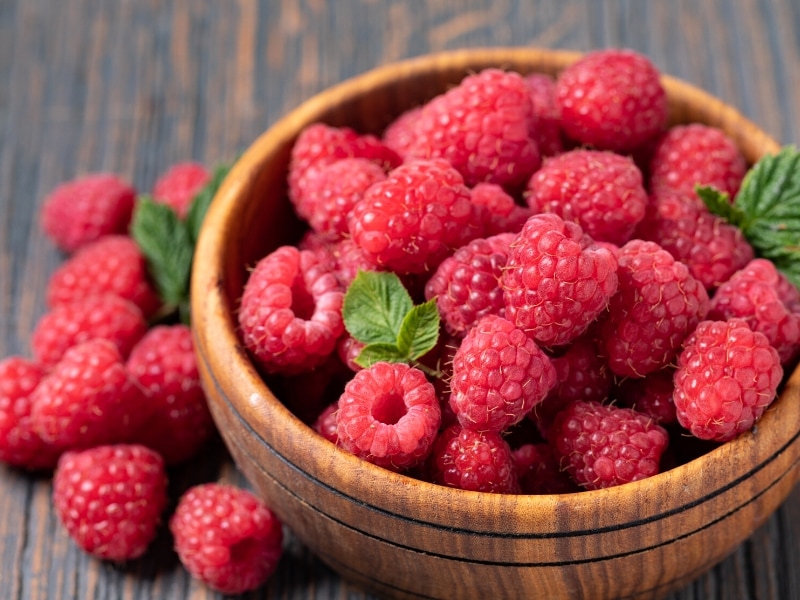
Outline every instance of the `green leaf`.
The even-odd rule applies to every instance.
[[[359,366],[366,368],[377,362],[394,362],[403,363],[408,361],[408,356],[404,353],[400,351],[396,344],[385,342],[376,342],[378,343],[369,344],[364,347],[355,361]]]
[[[800,243],[800,154],[794,146],[786,146],[778,154],[766,156],[759,160],[747,174],[736,197],[735,206],[746,215],[747,221],[742,230],[747,238],[761,256],[768,257],[782,255],[787,252],[795,253]]]
[[[345,327],[352,337],[365,344],[384,343],[396,345],[399,332],[405,316],[413,308],[413,300],[395,273],[360,271],[350,285],[345,295],[342,311]]]
[[[201,226],[210,205],[213,199],[225,178],[231,170],[232,164],[228,165],[219,165],[215,170],[210,181],[197,193],[193,199],[186,216],[186,220],[192,240],[196,242],[199,236]]]
[[[436,344],[438,340],[440,317],[436,300],[433,299],[420,305],[416,305],[408,312],[404,318],[397,336],[397,346],[400,352],[412,360],[416,360],[431,350]]]
[[[694,187],[696,193],[711,212],[722,217],[732,224],[743,229],[746,221],[746,216],[739,208],[731,204],[729,195],[714,188],[709,186],[698,186]]]
[[[149,273],[162,300],[168,305],[177,306],[187,301],[189,293],[189,283],[194,245],[187,224],[179,218],[172,208],[164,204],[156,202],[144,195],[138,199],[131,223],[130,233],[139,246],[147,261]]]

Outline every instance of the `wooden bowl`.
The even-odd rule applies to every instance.
[[[383,67],[324,91],[298,107],[258,138],[239,160],[213,202],[198,244],[192,282],[193,328],[200,361],[202,378],[216,423],[235,460],[253,486],[304,544],[344,577],[388,598],[654,598],[683,586],[729,554],[783,502],[798,479],[800,448],[800,375],[796,371],[756,428],[692,461],[644,481],[603,490],[564,495],[523,496],[485,494],[441,487],[381,469],[333,446],[294,416],[264,383],[237,335],[236,309],[250,265],[280,244],[296,242],[300,229],[286,198],[286,176],[292,143],[305,126],[320,121],[337,126],[348,125],[361,132],[379,133],[393,117],[458,83],[466,74],[491,66],[554,74],[578,57],[577,53],[520,48],[468,50],[427,56]],[[673,123],[697,121],[720,127],[738,143],[749,162],[779,149],[776,142],[732,108],[692,86],[665,76]]]

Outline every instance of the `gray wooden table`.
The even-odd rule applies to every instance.
[[[607,46],[628,46],[648,54],[664,72],[686,79],[734,105],[784,144],[800,141],[800,4],[795,0],[709,0],[690,2],[567,0],[512,1],[320,0],[0,0],[0,355],[29,354],[28,337],[43,311],[46,280],[63,258],[40,233],[37,214],[44,195],[58,183],[84,173],[103,170],[118,172],[146,192],[160,172],[172,163],[192,159],[212,166],[233,157],[287,110],[323,88],[388,61],[439,50],[492,45],[526,45],[584,50]],[[164,531],[145,558],[120,568],[94,560],[77,550],[57,523],[50,505],[50,482],[46,476],[34,477],[0,466],[0,599],[194,599],[218,597],[184,573]],[[795,490],[783,507],[727,560],[675,595],[673,599],[780,600],[800,597],[800,492]],[[280,568],[267,585],[246,598],[371,598],[323,565],[289,535]],[[246,485],[218,442],[191,464],[171,474],[175,494],[194,482],[220,479]]]

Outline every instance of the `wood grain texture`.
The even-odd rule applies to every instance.
[[[383,63],[439,50],[492,45],[527,45],[584,50],[606,46],[630,46],[649,55],[663,71],[693,83],[735,106],[783,144],[800,141],[800,41],[800,5],[793,0],[725,0],[661,2],[654,0],[479,1],[475,0],[363,0],[278,2],[195,0],[0,0],[0,356],[29,353],[28,335],[43,311],[46,280],[63,258],[39,233],[38,210],[46,193],[62,181],[87,172],[108,170],[120,173],[146,192],[160,172],[172,162],[194,159],[210,165],[231,158],[292,107],[324,88]],[[48,478],[0,470],[0,597],[12,599],[202,599],[219,597],[191,580],[178,565],[165,533],[145,559],[119,567],[93,561],[75,549],[58,525],[50,508]],[[796,489],[782,508],[724,562],[671,597],[675,600],[714,598],[739,600],[800,598],[800,493]],[[290,536],[279,573],[263,588],[245,598],[371,598],[342,581]],[[173,473],[172,487],[177,492],[196,481],[217,478],[244,484],[218,444],[192,464]]]

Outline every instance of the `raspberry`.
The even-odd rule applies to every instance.
[[[167,505],[167,478],[162,458],[154,451],[139,445],[118,444],[96,447],[81,451],[68,451],[60,458],[54,475],[53,488],[53,501],[57,515],[71,537],[83,550],[101,559],[123,561],[141,557],[155,537],[162,513]]]
[[[310,251],[302,251],[290,246],[282,246],[259,261],[246,283],[238,316],[245,345],[268,372],[296,373],[310,370],[324,361],[335,349],[337,341],[344,329],[341,313],[343,292],[335,276],[325,264],[321,264],[317,255]]]
[[[323,410],[314,422],[312,428],[320,435],[333,443],[338,445],[338,427],[337,420],[338,402],[334,402]]]
[[[553,358],[552,362],[557,372],[557,384],[550,393],[548,400],[555,395],[563,405],[574,400],[590,400],[601,402],[607,399],[613,383],[613,374],[609,368],[607,361],[598,350],[599,345],[593,334],[594,327],[587,333],[572,341],[563,353]]]
[[[49,373],[44,377],[31,396],[32,407],[31,414],[35,431],[47,442],[66,448],[81,448],[128,441],[133,433],[149,416],[145,397],[127,370],[116,346],[107,340],[94,339],[69,349]]]
[[[501,435],[495,432],[479,432],[463,428],[456,424],[444,430],[437,438],[426,465],[428,477],[431,481],[440,485],[474,491],[511,494],[519,492],[519,482],[514,463],[511,449]]]
[[[306,218],[313,229],[325,239],[332,241],[342,238],[348,231],[347,224],[347,216],[355,204],[360,200],[371,185],[385,179],[386,175],[380,166],[366,159],[360,158],[345,158],[315,170],[313,175],[308,175],[302,195],[297,200],[297,213]]]
[[[536,142],[542,157],[555,156],[563,151],[559,110],[556,104],[555,93],[555,80],[548,75],[540,73],[531,73],[524,78],[530,90],[535,126],[532,136]]]
[[[797,356],[800,340],[800,315],[790,312],[781,300],[778,288],[780,283],[779,274],[773,263],[765,259],[753,259],[741,270],[733,274],[731,278],[717,289],[711,302],[708,319],[722,321],[732,318],[743,318],[753,330],[763,333],[778,353],[784,366],[788,364]]]
[[[527,443],[512,451],[515,467],[520,484],[521,492],[525,494],[559,494],[576,492],[580,490],[565,471],[561,470],[559,460],[552,448],[546,443]]]
[[[128,371],[144,392],[152,415],[134,436],[136,442],[158,451],[168,465],[177,464],[193,456],[212,435],[216,431],[200,382],[198,369],[191,331],[187,325],[158,325],[149,330],[132,350],[126,364]]]
[[[722,218],[711,214],[700,200],[693,196],[683,195],[673,192],[663,192],[652,197],[644,218],[634,234],[642,239],[653,241],[672,254],[675,259],[687,265],[692,275],[701,282],[708,290],[712,290],[731,277],[733,273],[742,268],[754,257],[753,249],[744,237],[740,229],[728,223]]]
[[[511,244],[508,261],[502,279],[506,308],[506,317],[544,346],[564,345],[581,335],[605,308],[617,289],[617,261],[608,249],[593,245],[578,224],[565,221],[555,214],[543,214],[530,217],[521,232]]]
[[[352,378],[353,372],[344,365],[335,353],[313,371],[289,376],[284,375],[271,378],[270,387],[292,413],[305,424],[312,425],[322,411],[330,404],[337,401],[344,389],[345,384]]]
[[[602,489],[646,478],[659,473],[659,461],[668,444],[668,433],[648,416],[636,412],[630,409],[607,406],[594,402],[577,401],[570,404],[556,416],[549,437],[564,467],[577,484],[587,489]]]
[[[60,185],[53,190],[45,200],[42,209],[42,227],[45,234],[62,250],[69,253],[106,235],[126,233],[129,225],[135,202],[136,190],[116,175],[102,173],[84,176]]]
[[[750,429],[774,399],[783,374],[778,354],[763,334],[754,330],[743,319],[730,319],[726,321],[702,321],[686,342],[678,360],[678,369],[674,376],[675,388],[674,400],[679,423],[698,438],[721,442],[729,440]]]
[[[675,404],[673,398],[675,388],[673,380],[675,369],[672,365],[650,374],[643,378],[630,378],[623,381],[617,389],[615,395],[621,406],[631,408],[650,417],[656,422],[663,425],[671,424],[677,421]]]
[[[776,288],[778,292],[779,297],[789,311],[795,313],[800,313],[800,291],[782,272],[778,271],[778,280],[776,284]]]
[[[526,202],[534,213],[549,212],[557,214],[566,220],[579,223],[585,233],[597,241],[605,241],[620,245],[628,241],[631,237],[637,224],[643,219],[648,200],[640,171],[630,158],[609,152],[576,149],[545,160],[542,168],[533,175],[527,185]]]
[[[345,127],[339,128],[317,123],[307,127],[301,132],[292,149],[288,178],[289,188],[289,196],[296,208],[301,205],[299,201],[303,196],[310,175],[317,169],[345,158],[362,158],[367,159],[379,165],[386,171],[397,166],[402,162],[399,156],[373,135],[360,135],[353,130]],[[297,212],[302,217],[307,217],[301,212]]]
[[[695,185],[711,186],[729,195],[732,200],[735,196],[747,170],[747,163],[735,143],[722,130],[697,123],[671,127],[659,141],[650,160],[650,181],[651,191],[658,193],[666,189],[688,195],[695,195]]]
[[[631,50],[621,49],[606,49],[591,52],[564,70],[556,80],[556,101],[561,117],[561,125],[566,134],[580,143],[594,146],[598,149],[624,153],[633,150],[661,132],[667,124],[667,100],[665,91],[661,85],[659,72],[648,58]]]
[[[450,403],[463,427],[478,431],[490,431],[501,432],[522,420],[535,405],[543,400],[556,382],[556,372],[550,360],[526,334],[509,321],[496,315],[488,315],[479,320],[468,332],[454,356]]]
[[[693,277],[685,265],[675,261],[671,254],[652,241],[631,240],[617,253],[619,286],[615,296],[611,299],[607,316],[601,322],[600,329],[610,369],[619,376],[640,377],[663,368],[675,358],[683,341],[706,315],[709,308],[709,298],[704,286]]]
[[[400,471],[419,465],[427,457],[441,422],[441,411],[433,385],[429,383],[422,372],[405,364],[378,362],[356,373],[352,380],[348,382],[338,404],[337,423],[337,433],[340,445],[357,456],[390,470]]]
[[[479,236],[475,208],[471,202],[469,189],[465,186],[461,175],[443,159],[411,161],[390,172],[386,180],[375,184],[368,189],[361,201],[356,204],[349,216],[349,230],[354,241],[375,265],[402,273],[421,273],[435,269],[443,259],[469,240]]]
[[[414,127],[414,138],[408,151],[410,157],[423,159],[444,158],[462,175],[469,186],[484,181],[501,185],[509,190],[522,185],[539,166],[541,161],[539,151],[531,135],[535,123],[529,87],[518,73],[490,68],[464,78],[459,85],[436,97],[424,105]]]
[[[255,589],[264,583],[275,570],[282,554],[282,524],[270,508],[250,492],[227,485],[211,483],[193,487],[182,496],[169,523],[169,527],[175,539],[175,548],[182,563],[193,576],[212,588],[225,594],[238,594]]]
[[[346,332],[339,340],[337,347],[337,354],[340,359],[351,371],[356,372],[363,368],[355,362],[361,352],[366,344],[362,343],[351,336]]]
[[[51,367],[58,362],[69,348],[86,341],[99,338],[112,341],[123,357],[127,357],[133,347],[147,331],[147,324],[138,308],[129,301],[111,294],[104,294],[57,306],[40,318],[32,334],[31,343],[33,353],[38,361],[47,368]]]
[[[519,233],[528,217],[532,214],[529,208],[518,205],[511,196],[506,193],[503,188],[495,184],[487,183],[478,183],[472,188],[471,197],[473,204],[483,208],[478,212],[478,217],[482,222],[486,237],[507,232]]]
[[[45,374],[44,369],[36,363],[18,356],[12,356],[0,361],[0,461],[13,466],[31,470],[48,469],[55,466],[59,453],[58,449],[44,442],[34,429],[31,417],[32,400],[31,395]]]
[[[447,258],[442,262],[425,286],[425,296],[428,300],[436,298],[439,311],[448,332],[454,335],[464,335],[481,317],[491,314],[502,316],[505,311],[503,291],[498,284],[507,260],[509,244],[516,237],[511,232],[485,238],[478,238],[457,250],[454,255]]]
[[[193,162],[186,162],[173,165],[154,182],[152,194],[155,201],[170,206],[180,218],[185,218],[195,197],[211,179],[211,174],[203,165]]]
[[[132,238],[122,235],[110,235],[84,246],[60,266],[49,279],[47,291],[47,303],[51,308],[63,304],[74,302],[92,296],[109,293],[129,300],[140,308],[145,317],[151,316],[159,307],[161,303],[147,276],[146,261],[137,244]]]
[[[415,134],[414,132],[417,121],[422,112],[422,106],[417,106],[402,113],[389,124],[384,131],[382,136],[382,140],[385,145],[394,151],[401,157],[406,157],[414,140]]]

